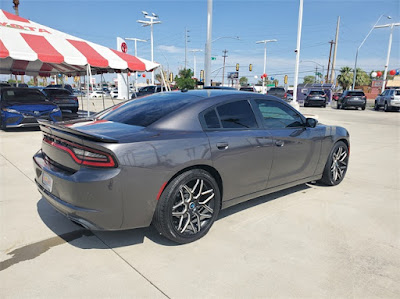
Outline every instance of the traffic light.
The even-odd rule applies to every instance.
[[[172,82],[173,82],[173,75],[172,71],[169,75],[169,81]]]
[[[201,70],[200,73],[200,81],[202,82],[204,79],[204,70]]]
[[[237,63],[236,66],[236,71],[239,71],[239,63]]]
[[[284,79],[284,83],[287,84],[288,82],[288,75],[285,75]]]
[[[253,68],[252,64],[249,64],[249,70],[251,73],[252,70],[252,66]]]

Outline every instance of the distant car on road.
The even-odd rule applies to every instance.
[[[322,90],[311,90],[307,95],[304,101],[304,107],[313,106],[326,107],[327,99],[327,97],[324,91]]]
[[[63,84],[58,84],[56,85],[49,85],[45,88],[62,88],[66,89],[72,93],[73,93],[73,89],[71,85],[70,84],[66,84],[62,85]]]
[[[237,89],[233,87],[219,86],[204,86],[203,89],[217,89],[222,90],[220,89],[225,90],[235,90]]]
[[[105,92],[100,90],[96,90],[92,92],[89,96],[91,98],[100,98],[105,97],[107,96]]]
[[[365,111],[366,105],[366,97],[363,91],[361,90],[346,90],[337,101],[337,109],[344,109],[348,107],[360,108]]]
[[[43,119],[56,122],[62,120],[62,115],[59,107],[50,101],[48,101],[43,93],[36,89],[16,87],[5,87],[0,89],[0,125],[2,129],[21,127],[36,126],[38,125],[37,119]]]
[[[61,110],[69,110],[73,113],[77,112],[79,108],[79,105],[78,98],[72,94],[69,90],[62,88],[47,87],[42,90],[42,91],[50,101],[51,101],[60,107]]]
[[[110,94],[111,98],[117,98],[118,96],[118,88],[115,88],[111,90]]]
[[[267,94],[271,96],[274,96],[286,101],[286,102],[290,102],[293,98],[294,97],[289,97],[288,99],[288,94],[285,89],[286,88],[280,87],[272,87],[268,90]]]
[[[400,89],[387,89],[375,99],[374,110],[379,110],[382,106],[385,112],[392,111],[400,111]]]

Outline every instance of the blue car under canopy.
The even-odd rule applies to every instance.
[[[19,88],[9,87],[9,88],[0,88],[0,104],[1,108],[0,113],[0,123],[2,129],[11,128],[22,127],[37,126],[38,124],[37,119],[43,119],[56,122],[62,120],[62,115],[59,107],[46,99],[45,95],[36,89],[24,88]]]

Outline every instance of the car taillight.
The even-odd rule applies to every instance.
[[[287,93],[285,93],[284,96],[284,98],[287,98]]]
[[[99,167],[111,168],[117,166],[115,161],[111,155],[105,152],[79,145],[75,143],[64,140],[59,138],[51,137],[45,135],[43,139],[44,142],[61,150],[67,152],[76,163],[88,166]]]

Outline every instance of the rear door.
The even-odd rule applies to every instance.
[[[306,127],[304,118],[298,112],[288,105],[275,100],[270,100],[263,98],[255,98],[253,104],[263,120],[264,127],[272,137],[273,141],[273,162],[267,184],[267,188],[273,187],[300,180],[314,175],[320,154],[323,129]]]
[[[240,96],[238,100],[225,102],[207,110],[202,114],[201,119],[210,143],[213,164],[220,174],[224,183],[223,189],[224,197],[224,201],[263,190],[266,186],[266,180],[269,174],[272,163],[273,146],[271,137],[256,120],[253,110],[248,99]]]

